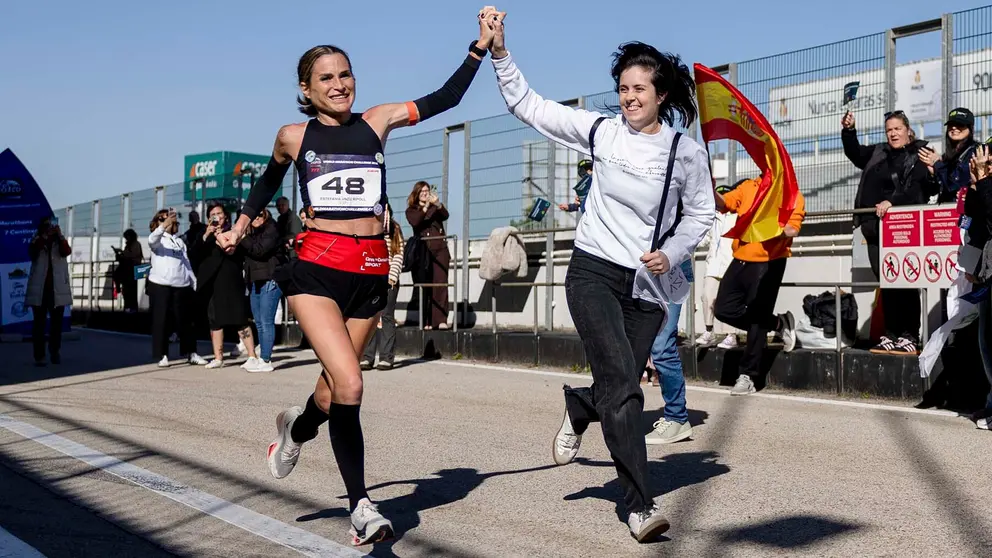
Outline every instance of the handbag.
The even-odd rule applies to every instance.
[[[692,262],[691,258],[677,264],[670,262],[670,270],[664,274],[656,275],[647,269],[643,262],[638,268],[635,274],[632,292],[632,297],[657,304],[665,309],[669,303],[681,304],[689,297],[690,284],[693,280]],[[652,237],[650,253],[658,250],[662,241],[672,236],[681,216],[681,210],[677,209],[677,217],[671,228],[663,235],[659,234],[662,221],[667,204],[678,144],[682,135],[681,132],[676,132],[671,146],[662,196]]]
[[[423,239],[417,235],[413,235],[405,242],[402,272],[411,272],[415,274],[426,272],[429,268],[430,262],[428,249]]]

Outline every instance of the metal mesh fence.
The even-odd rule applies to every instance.
[[[852,207],[860,171],[845,158],[841,141],[841,119],[848,108],[855,114],[859,138],[864,145],[882,141],[885,100],[885,33],[867,36],[744,62],[737,64],[737,87],[768,119],[791,156],[801,191],[805,197],[807,211],[825,211]],[[751,178],[758,175],[758,168],[743,149],[737,148],[736,179]],[[842,102],[845,83],[860,81],[857,98],[847,108]]]
[[[953,59],[953,75],[951,79],[952,103],[954,107],[967,107],[978,117],[992,115],[992,5],[954,14],[952,19],[953,37],[952,45]],[[988,120],[977,122],[977,131],[983,137],[988,137],[990,133]]]
[[[438,130],[418,134],[388,139],[385,151],[387,169],[386,176],[389,201],[398,223],[402,226],[404,235],[408,237],[412,234],[412,228],[405,216],[407,205],[407,199],[415,183],[419,181],[425,181],[437,187],[439,198],[445,200],[445,193],[442,189],[443,162],[444,158],[443,150],[444,130]],[[450,232],[454,233],[460,231],[459,227],[449,225]]]

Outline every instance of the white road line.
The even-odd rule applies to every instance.
[[[0,528],[0,558],[46,558],[45,555],[1,527]]]
[[[825,405],[883,411],[888,411],[946,417],[956,417],[960,415],[952,411],[920,409],[875,403],[857,402],[778,394],[756,393],[747,397],[783,400],[792,402],[820,404]],[[592,382],[592,376],[570,373],[547,371],[492,365],[452,361],[434,360],[425,363],[457,367],[473,368],[533,375],[567,378],[579,381]],[[687,391],[692,391],[729,396],[729,389],[687,385]]]
[[[199,490],[117,459],[90,448],[5,415],[0,415],[0,426],[25,438],[31,440],[163,496],[226,522],[232,525],[308,556],[317,557],[357,557],[367,555],[357,550],[323,538],[304,530],[286,524]]]

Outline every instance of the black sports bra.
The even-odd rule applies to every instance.
[[[309,217],[343,220],[382,215],[386,202],[386,170],[381,140],[360,114],[354,114],[347,122],[339,126],[327,126],[312,118],[307,124],[300,150],[295,160],[299,177],[299,184],[302,201]]]

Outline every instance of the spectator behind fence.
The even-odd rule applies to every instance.
[[[855,200],[855,209],[873,208],[875,213],[854,215],[854,225],[859,226],[866,241],[871,269],[877,280],[879,276],[880,221],[891,207],[925,203],[935,191],[925,164],[919,160],[919,150],[927,143],[921,140],[914,140],[908,119],[901,110],[885,114],[886,143],[862,147],[858,139],[854,115],[848,111],[842,119],[842,138],[845,155],[862,172]],[[918,351],[921,316],[920,296],[917,290],[901,289],[881,289],[881,300],[886,332],[871,352],[879,354],[916,355]]]
[[[303,231],[302,220],[304,219],[302,210],[299,219],[294,214],[291,209],[289,199],[283,196],[276,199],[276,208],[279,215],[275,223],[280,240],[281,251],[286,259],[296,258],[295,245],[295,237]]]
[[[192,246],[195,242],[196,239],[201,237],[206,229],[206,225],[202,223],[199,213],[194,210],[189,212],[188,216],[189,220],[189,226],[187,230],[184,234],[184,240],[187,247]],[[194,267],[194,272],[196,271]]]
[[[248,234],[238,247],[245,254],[245,277],[248,285],[251,310],[258,333],[260,350],[258,358],[250,357],[243,366],[248,372],[273,372],[271,357],[275,340],[275,317],[282,294],[281,290],[274,279],[277,267],[286,253],[286,247],[280,234],[276,223],[267,209],[263,209],[252,222]]]
[[[578,164],[578,172],[580,180],[573,188],[576,194],[574,203],[568,204],[559,204],[559,209],[568,212],[584,211],[585,202],[592,183],[592,176],[593,162],[588,159],[581,159]]]
[[[178,216],[174,209],[158,211],[149,224],[150,233],[148,242],[151,253],[151,266],[146,283],[146,290],[149,297],[151,321],[153,357],[159,360],[159,367],[169,366],[169,333],[174,330],[179,334],[180,355],[186,357],[191,365],[203,365],[207,362],[196,353],[196,342],[193,328],[194,292],[197,282],[185,243],[179,235]]]
[[[945,123],[944,152],[943,156],[938,156],[934,150],[928,147],[922,147],[919,152],[919,159],[926,165],[930,175],[939,190],[938,203],[953,202],[962,190],[966,191],[971,179],[969,165],[977,143],[974,137],[974,116],[970,110],[962,107],[951,110]]]
[[[444,223],[449,217],[448,210],[439,201],[437,194],[427,182],[419,181],[414,186],[407,200],[406,216],[413,229],[413,234],[424,241],[430,263],[426,273],[417,272],[413,278],[415,283],[431,283],[448,285],[448,272],[451,258],[445,237]],[[420,304],[425,329],[447,329],[448,297],[448,289],[446,285],[423,289],[426,301],[422,300]]]
[[[365,370],[371,369],[377,350],[379,355],[378,368],[384,370],[391,369],[393,365],[396,331],[395,310],[398,296],[400,275],[402,270],[404,254],[404,244],[403,235],[400,225],[393,219],[391,206],[387,205],[389,216],[390,229],[387,235],[387,244],[389,256],[389,273],[388,280],[390,288],[387,297],[387,303],[381,315],[379,324],[365,350],[360,363],[361,368]]]
[[[245,299],[245,288],[243,276],[244,258],[242,250],[229,255],[215,243],[215,234],[228,230],[230,225],[226,212],[221,202],[213,201],[208,207],[208,223],[203,235],[197,239],[191,248],[192,258],[197,264],[197,290],[200,302],[205,304],[214,357],[206,367],[210,369],[223,367],[223,345],[225,328],[235,328],[251,359],[257,357],[251,336]]]
[[[112,247],[114,251],[117,265],[114,271],[114,280],[123,295],[125,312],[132,313],[136,312],[138,308],[137,289],[137,281],[135,277],[135,267],[143,261],[143,252],[136,232],[132,229],[127,229],[122,235],[125,241],[123,249]]]
[[[716,344],[716,337],[713,331],[715,323],[714,307],[721,281],[733,258],[733,239],[722,236],[730,231],[736,223],[736,215],[732,213],[722,213],[718,212],[709,233],[709,242],[705,265],[705,274],[703,283],[702,302],[702,310],[705,332],[697,338],[696,343],[701,346],[708,347]],[[731,332],[719,343],[718,348],[729,350],[738,347],[737,333]],[[716,187],[717,193],[722,195],[731,192],[748,179],[743,179],[731,186],[721,185]]]
[[[992,387],[992,298],[989,294],[989,289],[992,284],[992,158],[990,158],[990,148],[987,144],[976,147],[970,165],[970,172],[972,183],[965,201],[965,213],[972,221],[968,231],[968,245],[962,248],[959,262],[967,271],[967,279],[973,283],[972,294],[972,301],[978,305],[979,317],[978,344],[985,373]],[[992,390],[989,391],[984,408],[973,414],[971,418],[979,429],[989,430],[992,422]]]
[[[763,381],[766,372],[761,365],[762,354],[766,346],[768,333],[775,330],[784,342],[784,352],[791,352],[795,347],[795,320],[791,312],[775,316],[774,311],[794,237],[798,236],[805,214],[805,200],[801,193],[797,192],[796,205],[780,236],[761,242],[746,243],[736,238],[733,242],[733,258],[720,284],[714,311],[716,319],[747,332],[746,348],[739,364],[739,375],[730,395],[748,395],[754,393]],[[715,193],[717,211],[745,214],[754,206],[762,178],[742,182],[737,188],[725,195]]]
[[[67,258],[71,253],[71,248],[57,224],[53,225],[51,217],[44,217],[39,220],[36,232],[28,247],[29,255],[32,263],[28,281],[25,304],[32,309],[33,318],[32,337],[35,363],[40,366],[44,366],[45,346],[45,332],[46,318],[49,323],[49,353],[52,364],[61,364],[60,354],[62,331],[62,325],[65,307],[71,304],[72,299]]]

